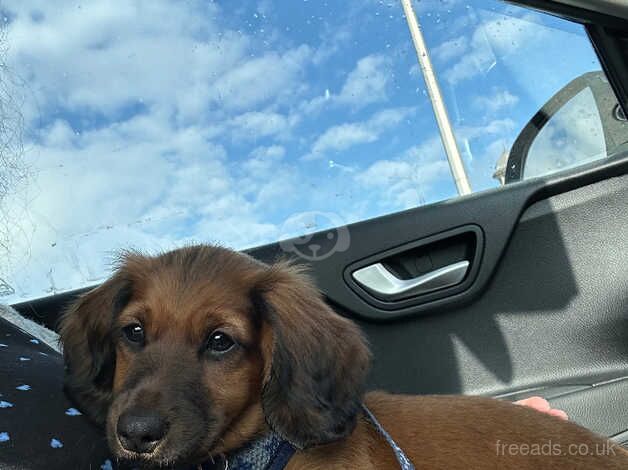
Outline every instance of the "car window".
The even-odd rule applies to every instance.
[[[417,10],[440,85],[461,156],[473,191],[480,191],[496,185],[549,174],[609,156],[617,152],[628,140],[628,126],[613,116],[618,108],[617,99],[601,70],[601,66],[582,26],[556,17],[490,1],[460,3],[452,1],[443,3],[440,9],[418,7]],[[543,128],[530,131],[539,121],[539,110],[543,110]],[[616,138],[604,140],[612,132]]]
[[[0,8],[0,95],[2,111],[0,205],[0,301],[13,302],[94,284],[106,276],[118,250],[132,248],[153,252],[192,242],[216,242],[240,249],[281,240],[459,196],[439,130],[401,2],[353,0],[343,2],[270,0],[110,2],[34,1],[5,3]],[[520,132],[544,104],[572,79],[601,68],[582,26],[496,1],[423,0],[413,4],[470,188],[475,192],[608,156],[608,140],[599,140],[602,117],[596,118],[586,93],[561,110],[523,154],[510,151]],[[575,132],[575,121],[592,137],[568,144],[576,151],[556,156]],[[530,166],[509,177],[505,168],[520,165],[528,158]],[[593,116],[583,124],[577,117],[585,108]],[[612,145],[621,145],[624,132],[619,128]]]

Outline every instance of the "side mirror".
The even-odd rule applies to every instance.
[[[628,146],[628,122],[603,72],[597,71],[585,73],[573,80],[553,96],[532,118],[525,126],[515,140],[510,150],[499,159],[494,176],[503,184],[548,174],[599,159],[608,157]]]

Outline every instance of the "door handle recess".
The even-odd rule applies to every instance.
[[[377,263],[364,267],[353,272],[352,276],[356,282],[378,297],[388,300],[410,295],[418,295],[453,286],[462,282],[469,268],[469,261],[463,260],[443,267],[411,279],[400,279],[384,267],[383,263]]]

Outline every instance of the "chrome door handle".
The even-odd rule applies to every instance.
[[[352,276],[356,282],[374,294],[384,299],[392,299],[404,295],[418,295],[453,286],[461,282],[464,278],[470,265],[469,261],[465,260],[432,271],[415,278],[406,280],[400,279],[384,267],[381,262],[353,271]]]

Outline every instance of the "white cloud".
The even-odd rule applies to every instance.
[[[542,45],[550,30],[540,25],[534,21],[534,14],[530,13],[520,17],[497,14],[491,14],[488,19],[479,24],[472,35],[470,44],[466,51],[456,63],[446,70],[445,75],[446,80],[452,84],[456,84],[460,82],[482,74],[486,74],[497,64],[498,60],[504,61],[508,56],[522,51],[542,49]],[[530,63],[530,57],[525,58]]]
[[[0,264],[0,277],[10,278],[19,298],[38,295],[47,290],[62,290],[90,284],[107,274],[106,259],[116,249],[132,246],[150,249],[168,248],[188,240],[219,241],[240,247],[271,241],[279,232],[260,208],[271,208],[289,199],[286,192],[294,191],[299,174],[281,161],[286,149],[276,144],[254,150],[249,158],[239,163],[215,138],[228,136],[239,142],[267,138],[286,138],[300,117],[282,111],[281,105],[297,99],[304,88],[301,74],[311,61],[312,49],[305,45],[260,51],[258,45],[247,35],[221,27],[214,21],[221,16],[217,5],[199,0],[181,3],[160,0],[132,4],[99,0],[82,4],[38,1],[10,5],[8,62],[22,77],[31,94],[23,109],[30,140],[27,144],[27,164],[31,171],[29,185],[23,185],[3,203],[2,215],[22,214],[11,227],[11,257]]]
[[[214,105],[218,104],[228,110],[233,109],[240,110],[250,108],[281,96],[292,95],[298,88],[297,81],[307,61],[311,58],[312,52],[308,46],[302,45],[281,55],[273,52],[268,53],[260,58],[247,60],[238,66],[229,70],[213,84],[209,94],[210,100]]]
[[[330,150],[335,151],[344,150],[352,146],[363,143],[374,142],[378,137],[377,130],[366,124],[360,123],[355,124],[344,124],[332,127],[326,131],[318,138],[312,148],[312,155],[317,156],[325,153]]]
[[[486,146],[486,141],[488,139],[512,142],[513,134],[517,131],[516,124],[511,118],[504,119],[495,119],[483,124],[463,126],[458,126],[456,130],[456,138],[458,142],[460,150],[465,154],[470,164],[477,158],[480,165],[484,165],[480,172],[484,175],[488,174],[488,170],[494,163],[494,159],[487,158],[488,152]],[[485,163],[489,161],[489,166]]]
[[[11,254],[0,266],[0,277],[10,279],[18,298],[87,285],[100,279],[107,274],[107,260],[114,250],[132,246],[153,250],[169,248],[189,240],[219,241],[240,247],[271,241],[279,231],[258,208],[276,198],[286,200],[285,191],[293,190],[295,175],[280,167],[283,148],[275,145],[255,152],[241,170],[234,168],[225,148],[213,140],[229,132],[233,139],[244,140],[281,136],[297,123],[298,117],[274,110],[258,111],[259,104],[272,100],[274,105],[303,87],[298,76],[306,65],[310,51],[305,45],[250,58],[251,42],[246,36],[215,28],[203,8],[216,8],[201,2],[187,2],[174,7],[169,1],[148,2],[140,15],[135,5],[91,1],[76,12],[76,5],[39,3],[42,21],[32,22],[29,6],[17,5],[9,29],[11,66],[25,76],[26,85],[33,93],[25,109],[27,130],[35,139],[27,143],[28,166],[32,169],[31,180],[7,201],[2,214],[22,214],[11,227]],[[51,116],[61,116],[47,123]]]
[[[388,99],[387,92],[392,74],[392,61],[381,54],[374,54],[363,57],[359,60],[353,70],[349,72],[338,94],[334,94],[328,88],[320,95],[300,103],[300,110],[307,114],[318,112],[325,106],[329,107],[342,105],[348,106],[355,111],[371,104],[383,102]]]
[[[29,153],[39,171],[32,176],[31,187],[7,201],[14,206],[28,200],[28,218],[20,221],[13,228],[12,258],[2,265],[3,275],[10,268],[12,283],[19,295],[30,296],[50,290],[62,290],[92,283],[106,275],[109,255],[118,248],[135,247],[154,250],[170,248],[187,241],[220,241],[240,248],[270,241],[278,234],[278,227],[264,220],[265,214],[258,209],[278,199],[286,200],[286,192],[294,191],[292,180],[299,178],[280,166],[285,149],[277,145],[256,149],[241,167],[244,174],[233,168],[224,148],[207,142],[201,129],[172,130],[165,122],[155,122],[152,130],[132,122],[75,135],[66,123],[59,121],[43,131],[42,145],[34,145]]]
[[[506,90],[496,90],[491,96],[477,96],[473,101],[474,106],[491,114],[493,114],[505,108],[509,108],[515,105],[519,102],[519,98]]]
[[[266,112],[252,111],[237,116],[228,121],[228,125],[231,130],[233,138],[239,140],[256,140],[260,138],[281,135],[285,135],[298,123],[299,119],[297,115],[287,116],[273,112]]]
[[[515,122],[509,118],[503,119],[495,119],[483,125],[469,126],[460,126],[458,129],[458,135],[462,138],[472,139],[489,135],[506,135],[517,130]]]
[[[465,36],[461,36],[459,37],[445,41],[432,49],[431,54],[434,59],[443,62],[447,62],[455,58],[462,56],[468,50],[469,44],[469,38]]]
[[[260,104],[299,92],[301,85],[299,77],[313,53],[308,46],[302,45],[282,51],[270,51],[259,55],[255,42],[245,35],[219,26],[211,19],[219,16],[220,10],[214,3],[199,1],[185,2],[174,7],[171,2],[160,0],[133,4],[97,0],[83,4],[65,3],[32,2],[11,5],[11,9],[16,18],[9,24],[9,62],[32,80],[37,80],[39,87],[33,89],[40,108],[27,110],[27,117],[36,118],[36,114],[61,108],[83,113],[89,111],[115,119],[132,107],[143,106],[152,111],[172,113],[179,121],[192,122],[217,112],[246,111]],[[44,19],[35,23],[30,17],[33,10],[39,11]]]
[[[414,112],[414,108],[403,107],[386,109],[373,114],[369,120],[362,122],[339,124],[328,129],[316,139],[311,149],[310,153],[302,157],[306,160],[311,160],[324,157],[326,153],[341,151],[345,150],[356,145],[373,142],[377,141],[383,133],[398,125],[404,119]]]
[[[411,115],[417,110],[413,107],[398,107],[396,108],[390,108],[379,111],[373,115],[367,122],[367,126],[378,131],[386,131],[399,124],[405,119]]]
[[[269,176],[276,164],[282,160],[285,154],[285,148],[278,145],[274,145],[266,147],[258,147],[250,154],[250,158],[243,163],[243,167],[248,173],[260,176]]]
[[[285,148],[279,145],[273,145],[266,147],[259,147],[255,149],[251,152],[251,156],[255,158],[263,158],[276,159],[278,160],[284,157],[285,153]]]
[[[493,51],[482,32],[474,34],[472,42],[472,50],[466,54],[464,54],[460,60],[444,72],[445,79],[450,83],[454,85],[462,81],[473,77],[477,75],[488,73],[497,63],[497,59]]]
[[[416,12],[419,13],[431,13],[431,14],[447,12],[451,14],[452,9],[453,9],[463,1],[461,0],[422,0],[416,3]]]
[[[312,60],[316,66],[321,66],[326,61],[337,54],[349,41],[351,37],[351,30],[347,27],[341,27],[329,25],[325,27],[321,36],[321,43],[314,53]]]
[[[451,178],[441,141],[438,136],[433,136],[423,144],[409,148],[401,155],[392,159],[380,160],[372,164],[365,170],[355,175],[356,181],[370,191],[376,189],[383,192],[379,203],[389,205],[395,209],[400,210],[418,206],[435,199],[431,193],[438,183],[445,181],[450,182]]]
[[[345,82],[337,98],[338,102],[342,104],[347,104],[357,108],[365,106],[369,104],[384,101],[387,99],[386,91],[391,75],[391,61],[382,55],[369,55],[359,60],[354,70],[349,73]]]

